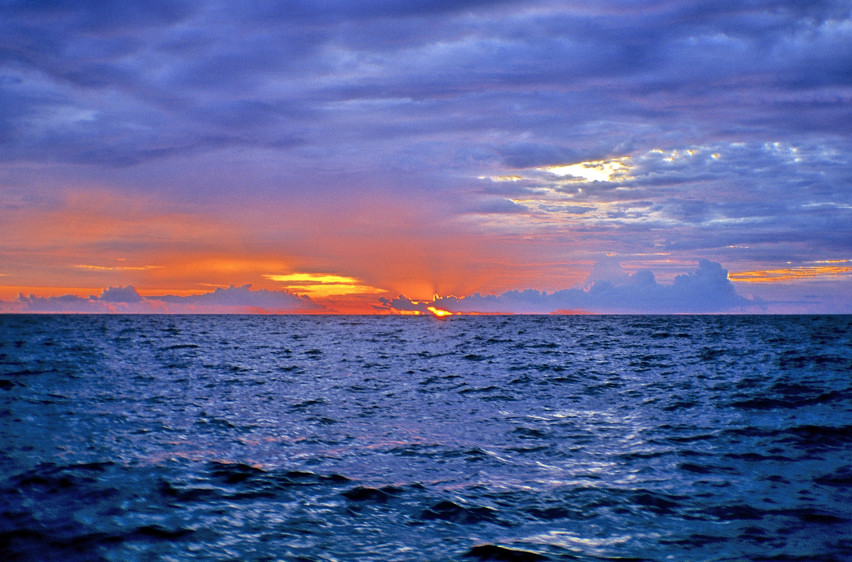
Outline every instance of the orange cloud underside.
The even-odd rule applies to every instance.
[[[736,282],[757,283],[771,283],[808,280],[835,279],[852,275],[852,266],[825,265],[827,266],[806,266],[787,268],[759,270],[729,273],[729,279]]]

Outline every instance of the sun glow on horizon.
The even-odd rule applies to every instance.
[[[439,309],[433,306],[430,306],[426,309],[436,317],[441,318],[449,316],[454,315],[454,313],[446,310]]]
[[[283,284],[285,289],[296,294],[304,294],[315,298],[354,295],[383,294],[386,290],[365,284],[357,278],[332,274],[295,272],[290,274],[263,274],[264,278]]]

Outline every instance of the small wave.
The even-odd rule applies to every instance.
[[[722,456],[726,458],[746,461],[749,462],[764,462],[768,461],[775,462],[794,462],[793,458],[787,456],[776,454],[763,454],[751,452],[745,453],[726,453]]]
[[[183,487],[177,486],[167,481],[163,480],[160,485],[159,490],[161,494],[167,498],[173,499],[180,502],[189,502],[208,501],[222,497],[222,492],[218,489],[210,487]]]
[[[739,473],[733,468],[715,465],[684,462],[678,465],[678,469],[698,474],[735,474]]]
[[[661,493],[649,491],[639,491],[637,492],[632,492],[629,497],[630,501],[634,504],[650,510],[659,514],[667,514],[683,506],[680,501],[684,498]]]
[[[185,528],[168,528],[160,525],[152,524],[138,527],[130,533],[130,537],[136,538],[169,540],[169,541],[183,538],[193,534],[196,530]]]
[[[797,509],[779,509],[772,511],[773,514],[794,517],[805,523],[815,523],[821,525],[847,525],[850,521],[848,518],[821,510],[813,508],[799,508]]]
[[[327,403],[323,398],[317,398],[315,399],[310,399],[302,401],[292,405],[291,408],[295,410],[304,410],[308,409],[313,406],[324,405]]]
[[[814,479],[815,483],[842,488],[852,488],[852,466],[844,466],[831,473],[828,473]]]
[[[729,542],[729,538],[724,536],[701,534],[703,533],[693,533],[683,538],[673,539],[662,539],[662,543],[677,545],[686,548],[700,548],[712,544]]]
[[[723,356],[727,353],[727,350],[704,347],[698,354],[700,361],[705,362],[710,362],[714,361]]]
[[[594,516],[581,511],[569,508],[563,505],[546,505],[544,506],[538,506],[527,508],[526,512],[533,517],[546,521],[550,521],[562,519],[583,520]]]
[[[691,399],[685,400],[677,399],[670,404],[662,407],[662,411],[670,412],[689,409],[697,406],[701,403],[697,400]]]
[[[229,484],[239,483],[266,473],[264,470],[253,466],[241,463],[227,463],[214,461],[210,463],[211,465],[211,474]]]
[[[832,355],[818,354],[810,354],[804,355],[790,351],[782,354],[778,359],[778,364],[781,369],[789,369],[798,370],[812,365],[820,367],[833,366],[852,367],[849,363],[849,358]]]
[[[129,536],[102,532],[87,533],[80,531],[71,535],[47,532],[37,528],[20,528],[12,530],[0,530],[0,551],[7,560],[74,560],[87,561],[104,559],[95,554],[99,548],[112,546],[125,542]],[[64,529],[66,533],[70,530]]]
[[[53,374],[59,374],[60,371],[53,369],[23,369],[20,370],[2,373],[4,377],[27,377],[40,375]]]
[[[376,488],[363,486],[357,486],[343,492],[343,495],[349,500],[361,502],[367,501],[374,502],[383,503],[396,496],[402,493],[403,489],[399,487],[389,485],[380,488]]]
[[[471,548],[463,555],[468,558],[476,558],[480,560],[487,561],[520,562],[549,560],[550,558],[544,555],[528,550],[510,548],[494,544],[481,544]]]
[[[349,478],[336,473],[321,475],[311,471],[303,470],[268,471],[261,468],[243,463],[235,463],[214,461],[209,464],[210,468],[209,473],[212,479],[221,484],[233,487],[229,490],[234,492],[230,497],[236,499],[243,499],[255,497],[275,497],[278,493],[295,487],[316,486],[337,486],[350,482]]]
[[[474,524],[486,522],[497,522],[497,510],[486,506],[477,506],[461,505],[455,502],[448,500],[443,500],[428,508],[421,513],[420,517],[424,520],[429,520],[438,519],[463,524]]]
[[[63,493],[69,489],[75,489],[82,490],[86,487],[98,482],[98,475],[114,464],[110,462],[94,462],[63,465],[58,465],[50,463],[40,465],[30,470],[13,477],[12,481],[19,488],[32,490],[47,494],[58,493]],[[94,492],[94,489],[89,488],[88,492]]]
[[[725,505],[713,506],[705,508],[703,512],[713,517],[723,521],[742,520],[755,520],[760,519],[765,516],[768,512],[745,504],[738,503]]]
[[[789,428],[778,433],[781,437],[780,441],[793,443],[804,449],[817,450],[821,450],[846,446],[852,442],[852,425],[833,426],[813,425],[802,425]]]
[[[768,391],[768,395],[755,397],[731,402],[727,405],[737,408],[759,410],[792,409],[822,404],[828,404],[839,401],[849,400],[852,396],[852,392],[835,390],[834,391],[824,392],[820,389],[802,385],[787,385],[781,386],[777,385]]]
[[[551,433],[534,427],[519,426],[514,428],[511,432],[523,439],[538,439],[551,437]]]

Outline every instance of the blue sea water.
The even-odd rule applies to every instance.
[[[4,316],[0,318],[0,553],[3,560],[775,560],[852,560],[852,316],[473,316],[448,318],[313,316]]]

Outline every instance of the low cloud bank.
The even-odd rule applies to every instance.
[[[212,293],[188,296],[172,296],[148,297],[153,301],[159,301],[171,308],[176,306],[193,311],[202,311],[206,309],[237,309],[248,312],[267,312],[272,313],[314,310],[320,308],[306,296],[298,296],[287,291],[257,290],[252,291],[249,284],[239,287],[232,286],[226,289],[218,288]]]
[[[299,296],[285,291],[251,290],[251,284],[239,287],[217,288],[213,292],[187,296],[177,296],[173,295],[142,297],[133,286],[107,288],[98,296],[81,297],[73,295],[65,295],[53,297],[20,296],[14,301],[0,301],[0,312],[79,313],[247,313],[287,313],[317,311],[321,308],[305,296]]]
[[[609,313],[701,313],[754,311],[761,308],[762,302],[747,299],[737,294],[726,270],[718,263],[700,259],[696,270],[677,276],[671,284],[659,284],[651,270],[639,270],[631,275],[624,271],[616,260],[609,258],[597,263],[583,286],[549,293],[532,289],[509,291],[501,294],[437,297],[430,301],[414,301],[404,296],[392,299],[380,298],[377,312],[428,312],[430,307],[457,313],[548,313],[571,312]],[[81,297],[73,295],[45,297],[19,295],[16,301],[0,301],[0,312],[67,313],[285,313],[320,312],[324,309],[307,297],[280,290],[252,290],[250,284],[238,287],[218,288],[208,293],[186,296],[169,295],[143,297],[131,286],[106,288],[100,296]]]
[[[631,275],[625,273],[615,261],[607,260],[596,266],[584,287],[562,290],[551,293],[536,290],[510,291],[497,295],[476,294],[463,297],[439,297],[431,301],[414,301],[403,296],[392,299],[380,299],[381,308],[403,312],[417,311],[428,314],[428,307],[459,313],[546,313],[569,312],[614,313],[703,313],[745,311],[761,304],[737,294],[721,264],[701,259],[696,270],[676,277],[671,285],[658,284],[651,270],[640,270]]]

